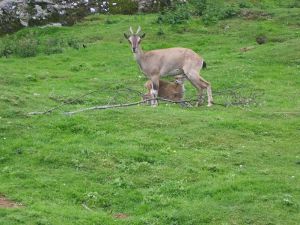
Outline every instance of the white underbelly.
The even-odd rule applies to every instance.
[[[181,69],[177,69],[173,70],[170,71],[166,72],[165,72],[162,74],[161,75],[162,77],[167,76],[174,76],[184,74],[184,71]]]

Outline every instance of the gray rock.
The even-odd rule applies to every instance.
[[[23,27],[39,25],[43,25],[54,22],[60,23],[64,25],[72,24],[83,17],[91,13],[97,12],[98,10],[96,3],[102,0],[92,0],[88,1],[84,0],[0,0],[0,35],[3,34],[13,32]],[[90,10],[91,8],[96,10]]]
[[[145,12],[150,11],[152,6],[154,2],[154,0],[138,0],[138,8],[139,12]]]

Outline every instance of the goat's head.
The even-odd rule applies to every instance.
[[[141,27],[139,26],[137,31],[138,32],[134,33],[132,27],[130,27],[129,32],[130,30],[130,34],[129,35],[125,33],[124,32],[124,37],[128,40],[131,45],[133,53],[136,53],[140,43],[141,43],[141,40],[145,37],[145,33],[140,34],[141,30]]]
[[[174,83],[178,85],[183,85],[184,84],[184,80],[185,78],[181,75],[177,75],[179,76],[175,76],[175,79]]]

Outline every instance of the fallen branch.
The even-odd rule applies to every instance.
[[[136,102],[123,104],[109,105],[98,106],[86,108],[81,109],[74,111],[66,112],[63,114],[70,115],[86,111],[91,110],[100,110],[112,108],[118,108],[132,106],[141,104],[146,102],[149,100],[144,100],[142,101]]]
[[[197,100],[179,101],[175,101],[167,99],[161,98],[157,98],[153,99],[148,99],[141,101],[130,103],[121,104],[109,105],[94,106],[94,107],[85,108],[73,111],[67,112],[66,112],[63,114],[70,115],[86,111],[93,110],[102,110],[106,109],[115,108],[128,107],[142,104],[152,100],[158,100],[172,103],[177,104],[179,104],[193,102],[197,101]]]

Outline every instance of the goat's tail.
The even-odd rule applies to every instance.
[[[202,67],[203,69],[207,68],[207,64],[204,60],[203,63]]]

